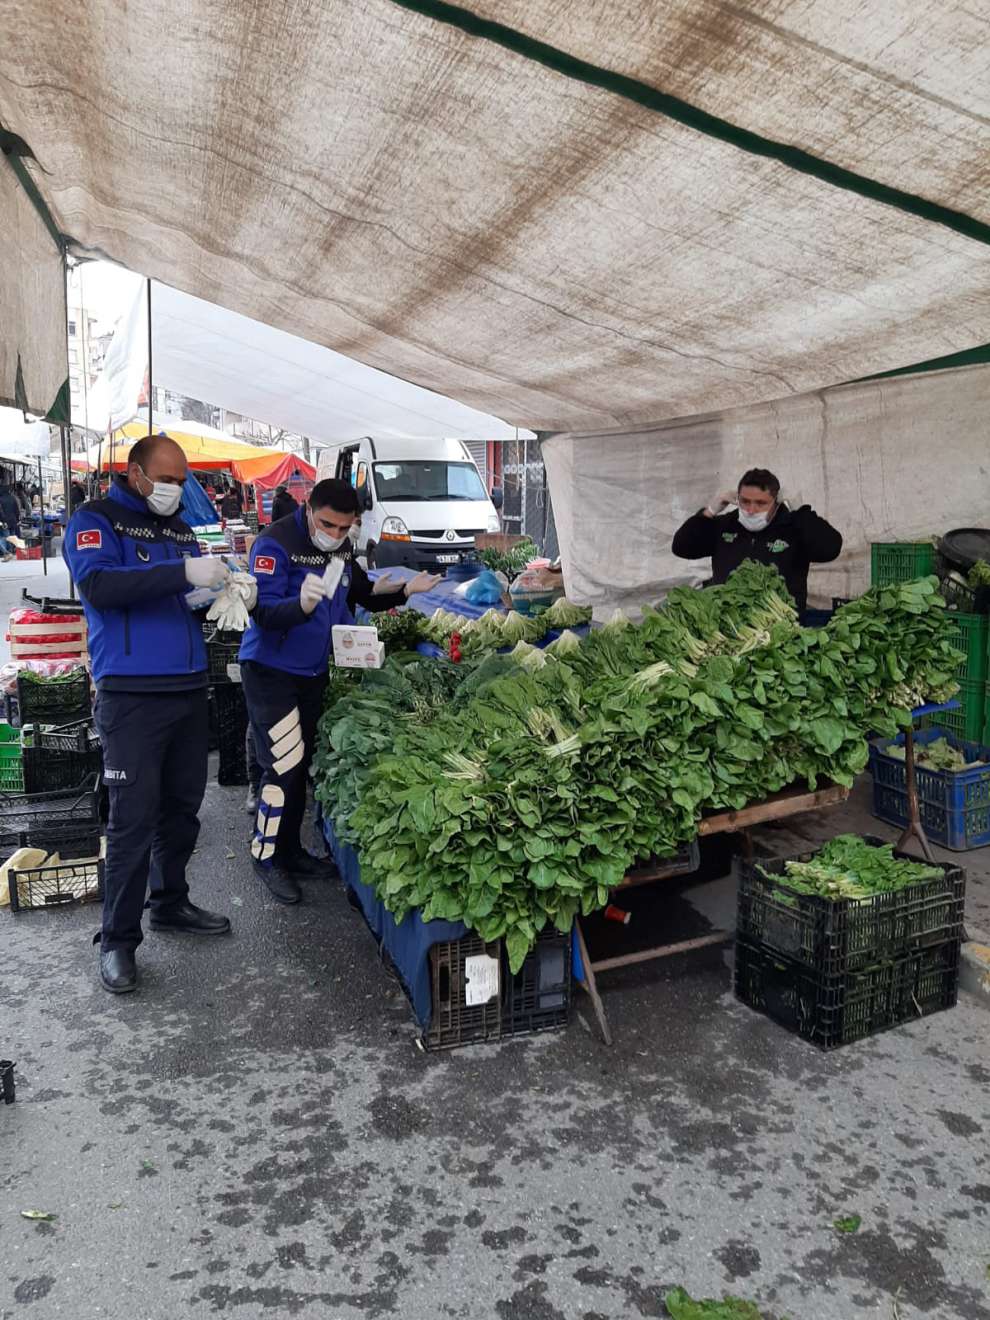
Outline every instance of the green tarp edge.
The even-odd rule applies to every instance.
[[[955,231],[978,242],[990,245],[990,225],[966,214],[851,171],[801,149],[762,136],[705,111],[637,79],[592,64],[498,22],[482,18],[467,9],[439,0],[390,0],[396,6],[459,29],[469,35],[484,39],[570,78],[605,90],[751,154],[775,160],[794,170],[815,177],[821,181]]]

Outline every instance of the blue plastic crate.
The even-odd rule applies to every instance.
[[[990,844],[990,763],[958,772],[938,771],[915,765],[921,822],[930,841],[956,851],[968,850]],[[891,745],[903,746],[903,734],[895,739],[876,739],[870,745],[870,763],[873,780],[873,815],[891,824],[906,826],[908,822],[905,760],[886,754]],[[962,740],[942,727],[914,731],[916,749],[942,737],[969,759],[990,761],[990,747]]]

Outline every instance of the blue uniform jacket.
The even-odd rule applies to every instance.
[[[63,556],[81,597],[88,625],[88,646],[95,681],[108,680],[107,686],[124,687],[127,679],[167,678],[164,688],[196,685],[187,681],[191,675],[205,683],[206,655],[201,626],[186,604],[185,596],[189,589],[183,559],[200,554],[195,536],[179,515],[164,518],[150,512],[145,501],[131,492],[123,478],[112,484],[108,497],[83,504],[70,518],[63,544]],[[139,691],[150,684],[135,682]]]
[[[305,677],[326,674],[332,644],[331,627],[337,624],[354,623],[347,602],[351,573],[348,565],[331,600],[321,599],[312,614],[305,615],[299,599],[302,582],[309,573],[321,576],[335,555],[318,550],[309,539],[304,506],[272,524],[253,543],[249,566],[258,583],[258,599],[240,648],[240,660],[255,662]]]

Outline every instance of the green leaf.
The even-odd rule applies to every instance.
[[[839,1232],[845,1234],[853,1234],[857,1232],[861,1225],[862,1221],[860,1215],[853,1213],[836,1218],[833,1222],[833,1227]]]

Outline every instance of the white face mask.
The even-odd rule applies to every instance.
[[[755,514],[749,514],[740,510],[738,515],[740,523],[746,530],[754,533],[765,529],[768,525],[770,521],[772,511]]]
[[[340,548],[348,538],[346,534],[338,538],[334,538],[316,527],[311,514],[309,531],[310,538],[315,546],[326,554]]]
[[[181,486],[166,482],[152,482],[143,469],[139,469],[143,477],[152,487],[150,494],[144,497],[151,512],[164,517],[172,516],[180,506],[182,491]]]

